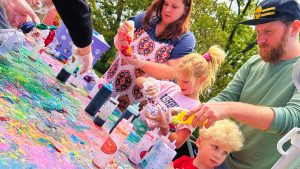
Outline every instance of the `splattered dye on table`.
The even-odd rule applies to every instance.
[[[92,161],[94,153],[103,141],[105,132],[93,124],[92,119],[83,110],[83,106],[79,98],[86,94],[83,90],[79,90],[68,85],[61,85],[55,78],[55,74],[48,65],[40,60],[34,61],[30,60],[26,55],[26,51],[20,50],[20,53],[13,52],[0,56],[0,156],[0,168],[94,168]]]

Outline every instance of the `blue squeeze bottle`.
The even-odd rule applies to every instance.
[[[87,106],[84,110],[92,116],[95,116],[103,104],[108,100],[110,96],[113,92],[113,87],[111,83],[110,83],[103,85],[101,88],[94,97],[91,101]]]

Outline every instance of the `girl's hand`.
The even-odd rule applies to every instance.
[[[155,100],[158,98],[160,91],[160,86],[157,82],[156,79],[152,78],[147,78],[147,83],[146,81],[143,85],[142,93],[143,91],[143,93],[148,99]]]
[[[157,123],[157,126],[161,128],[169,128],[169,119],[167,117],[166,113],[162,112],[160,108],[158,111],[158,114],[157,115],[153,115],[149,112],[146,113],[146,118],[147,118]]]

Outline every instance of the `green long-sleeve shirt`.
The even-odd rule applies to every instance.
[[[297,91],[292,81],[292,70],[293,66],[299,57],[279,62],[275,64],[263,62],[259,56],[252,56],[241,68],[237,73],[234,78],[224,90],[217,96],[209,101],[235,101],[252,104],[271,107],[275,114],[275,118],[270,127],[267,131],[263,131],[241,124],[241,129],[245,138],[245,145],[241,151],[231,153],[226,160],[226,164],[229,169],[270,169],[281,156],[277,151],[276,145],[280,138],[290,130],[295,127],[300,127],[300,95]],[[285,146],[288,148],[289,144]]]

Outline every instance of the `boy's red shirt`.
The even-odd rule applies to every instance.
[[[174,169],[196,169],[198,168],[193,165],[193,160],[196,159],[191,157],[185,156],[183,156],[179,158],[174,161],[173,162]]]

